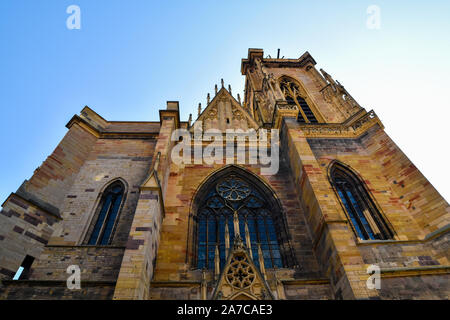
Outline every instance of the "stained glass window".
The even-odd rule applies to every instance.
[[[345,167],[336,163],[331,170],[331,175],[332,181],[352,225],[358,237],[364,240],[380,240],[392,238],[392,233],[361,181],[355,174]]]
[[[208,192],[200,205],[195,219],[197,226],[197,268],[214,269],[216,247],[218,248],[221,268],[225,265],[228,251],[232,246],[236,234],[234,218],[238,219],[237,225],[240,236],[246,244],[255,264],[259,267],[259,259],[258,252],[259,246],[264,258],[264,264],[266,268],[283,267],[287,262],[287,257],[282,253],[284,244],[281,238],[285,233],[281,219],[281,213],[273,211],[267,201],[261,193],[249,183],[236,176],[232,175],[215,183]]]
[[[88,242],[89,245],[108,245],[111,241],[111,237],[122,201],[124,194],[124,185],[119,181],[112,183],[104,192],[99,204],[97,219]]]

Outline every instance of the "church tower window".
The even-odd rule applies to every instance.
[[[280,82],[280,88],[283,93],[286,100],[288,104],[295,105],[298,107],[299,111],[298,118],[297,117],[298,122],[303,123],[319,123],[316,117],[308,104],[305,99],[306,98],[304,95],[300,94],[300,90],[298,85],[294,82],[287,78],[283,78]]]
[[[393,235],[386,222],[383,218],[377,207],[360,179],[350,170],[342,165],[335,163],[331,169],[331,179],[334,187],[341,201],[355,232],[360,239],[365,240],[381,240],[392,239]]]

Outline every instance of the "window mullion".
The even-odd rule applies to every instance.
[[[267,240],[267,243],[269,250],[270,257],[272,262],[272,267],[274,267],[274,260],[272,250],[272,248],[270,236],[268,229],[268,226],[266,222],[267,217],[264,217],[264,223]]]
[[[111,196],[111,200],[108,205],[108,207],[105,213],[104,219],[103,219],[99,233],[96,240],[96,245],[97,245],[102,242],[100,241],[102,240],[104,231],[112,208],[116,198],[115,196]]]
[[[367,201],[364,201],[360,194],[359,189],[355,188],[356,190],[354,197],[361,209],[361,210],[367,221],[372,230],[373,236],[377,235],[382,238],[382,233],[379,228],[378,225],[372,215],[370,210],[366,204]]]
[[[302,115],[306,123],[310,123],[310,121],[306,115],[306,114],[301,106],[301,105],[297,99],[297,98],[295,95],[293,98],[299,110],[299,111]]]
[[[205,261],[205,265],[208,270],[209,268],[209,215],[207,215],[206,218],[206,238],[205,245],[206,243]]]
[[[379,234],[382,239],[386,239],[389,238],[390,232],[386,225],[380,216],[376,207],[373,203],[371,199],[370,198],[365,201],[365,202],[367,210],[376,226],[377,227],[373,230],[378,230]],[[358,189],[359,193],[365,195],[366,191],[360,186]]]
[[[360,229],[366,239],[370,239],[370,238],[369,234],[365,228],[363,223],[362,222],[357,209],[354,206],[350,198],[347,193],[347,191],[350,191],[351,193],[351,189],[349,189],[344,183],[342,190],[342,194],[343,194],[345,198],[349,208],[352,212],[354,217],[357,222]]]

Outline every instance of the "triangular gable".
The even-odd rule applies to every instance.
[[[267,284],[260,271],[253,262],[239,235],[237,235],[234,242],[233,248],[229,254],[225,265],[221,273],[216,287],[212,297],[213,299],[228,300],[249,300],[272,300],[274,298]]]
[[[202,129],[205,131],[209,129],[217,129],[224,132],[228,129],[241,129],[245,131],[249,129],[253,129],[257,130],[259,126],[251,116],[235,99],[225,88],[221,88],[213,99],[200,115],[192,127],[191,130],[192,132],[197,122],[202,121]]]

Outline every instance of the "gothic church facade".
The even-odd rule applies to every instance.
[[[66,134],[54,151],[32,175],[3,202],[0,216],[0,299],[374,299],[448,299],[450,295],[449,266],[449,205],[385,132],[383,125],[375,113],[360,106],[342,85],[323,70],[317,71],[315,59],[307,52],[297,59],[264,58],[263,50],[250,48],[247,58],[242,60],[241,71],[245,78],[245,92],[242,100],[222,84],[194,121],[180,121],[178,102],[169,102],[159,113],[159,121],[108,121],[87,107],[69,121]],[[177,128],[193,132],[200,126],[201,130],[216,129],[267,130],[269,137],[278,132],[279,161],[277,173],[265,175],[260,173],[265,164],[234,161],[221,163],[210,161],[180,163],[172,160],[173,151],[181,142],[170,138]],[[67,280],[79,271],[80,287],[70,287]],[[382,287],[374,287],[368,279],[373,271]],[[256,142],[249,139],[244,142],[246,150],[257,148]],[[273,139],[265,151],[271,154]]]

